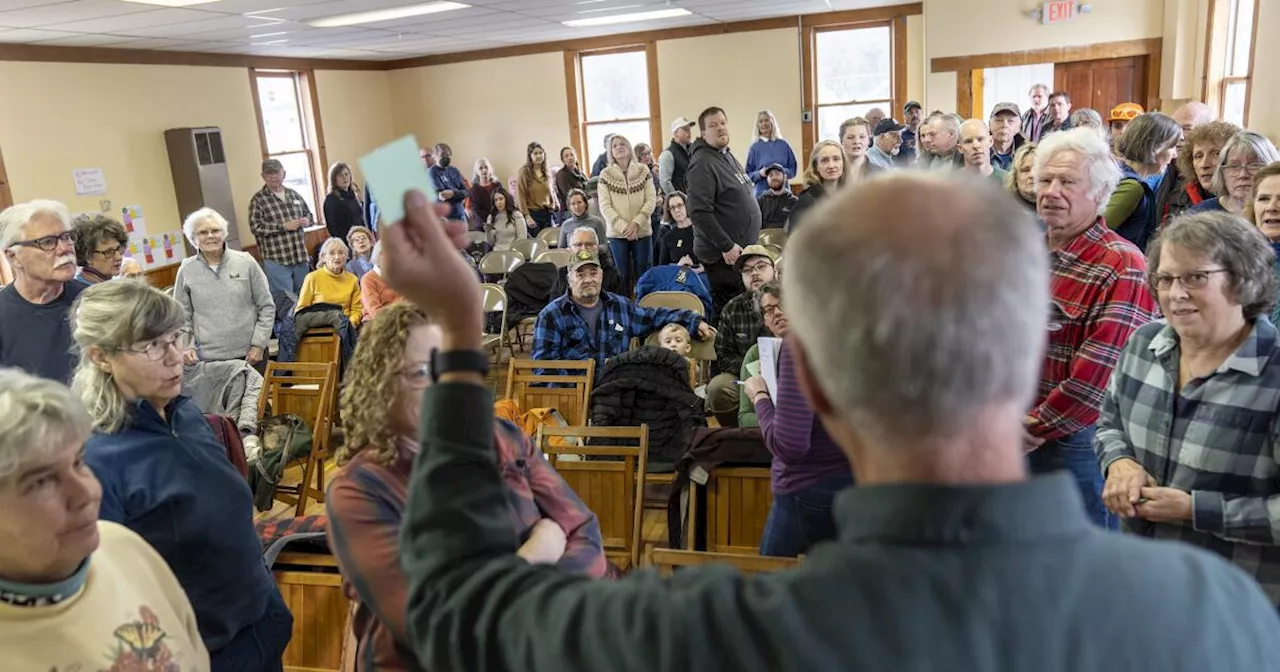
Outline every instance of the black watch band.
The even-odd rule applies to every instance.
[[[464,371],[470,372],[474,371],[485,377],[489,371],[489,358],[486,353],[474,350],[463,350],[447,351],[435,350],[432,355],[430,366],[431,379],[435,383],[445,373]]]

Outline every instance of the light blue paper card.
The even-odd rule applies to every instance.
[[[419,146],[415,136],[408,135],[381,147],[359,159],[358,163],[380,210],[380,220],[384,225],[401,221],[404,217],[403,203],[405,194],[414,189],[422,190],[430,203],[437,200],[436,192],[419,155]]]

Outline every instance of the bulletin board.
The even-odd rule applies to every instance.
[[[144,270],[151,270],[179,263],[185,258],[186,253],[181,230],[155,231],[149,230],[142,206],[133,205],[121,208],[121,220],[128,234],[127,255],[141,264]]]

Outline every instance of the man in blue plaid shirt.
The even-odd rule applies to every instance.
[[[643,338],[671,323],[680,324],[703,341],[712,336],[713,330],[697,313],[686,310],[641,307],[619,295],[601,291],[602,275],[598,254],[588,250],[582,250],[575,253],[568,268],[569,293],[555,299],[542,310],[537,319],[534,336],[533,355],[534,360],[596,360],[596,375],[601,372],[606,360],[626,351],[632,338]]]

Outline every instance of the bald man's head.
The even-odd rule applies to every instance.
[[[792,326],[804,364],[803,379],[825,423],[843,426],[840,436],[860,435],[880,441],[903,437],[938,438],[966,428],[991,412],[1016,424],[1031,401],[1039,371],[1048,305],[1048,263],[1038,226],[1027,210],[988,179],[960,179],[928,173],[898,172],[842,190],[811,211],[802,230],[788,244],[788,254],[805,262],[791,266],[783,279]]]
[[[1214,115],[1211,109],[1203,103],[1196,101],[1191,101],[1178,108],[1172,115],[1173,119],[1182,127],[1184,135],[1196,127],[1213,121]]]
[[[960,127],[960,137],[959,144],[964,160],[965,166],[969,168],[982,168],[990,163],[990,152],[992,145],[992,141],[987,123],[979,119],[971,119],[964,122]]]

